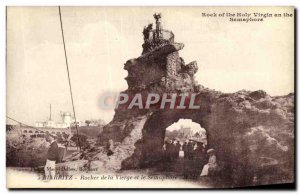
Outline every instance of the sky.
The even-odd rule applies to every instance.
[[[171,131],[177,130],[181,128],[181,126],[186,127],[186,126],[190,127],[193,132],[193,134],[199,132],[205,132],[205,129],[201,127],[201,125],[197,123],[191,121],[193,120],[190,119],[180,119],[179,121],[174,123],[165,129]]]
[[[235,92],[242,89],[251,90],[264,90],[271,95],[285,95],[294,91],[294,35],[293,18],[266,18],[264,22],[243,23],[239,22],[229,22],[228,18],[207,18],[201,17],[202,13],[225,12],[286,12],[293,13],[293,9],[286,7],[261,8],[215,7],[149,7],[145,8],[139,7],[61,7],[62,18],[77,120],[96,119],[102,119],[108,122],[113,118],[114,110],[100,110],[99,101],[102,92],[118,92],[127,89],[127,84],[124,79],[128,74],[123,68],[124,63],[129,59],[139,57],[142,51],[143,38],[142,33],[143,27],[154,20],[152,14],[161,11],[163,28],[174,31],[176,42],[184,43],[185,47],[179,53],[186,63],[196,60],[199,68],[196,78],[198,82],[206,87],[224,92]],[[72,111],[58,11],[58,7],[7,7],[7,115],[27,124],[33,124],[37,121],[45,121],[49,116],[49,104],[52,104],[52,116],[56,121],[60,121],[59,111]]]

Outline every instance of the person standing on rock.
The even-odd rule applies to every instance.
[[[177,141],[177,143],[175,145],[175,151],[176,151],[175,155],[176,153],[175,158],[178,159],[179,158],[179,154],[181,147],[181,145],[179,141]]]
[[[54,177],[56,172],[55,171],[55,165],[58,159],[59,155],[59,150],[58,145],[56,140],[56,136],[52,134],[48,134],[46,137],[46,141],[50,143],[50,145],[47,154],[47,159],[45,167],[44,166],[45,174],[46,178],[50,177],[50,179]]]

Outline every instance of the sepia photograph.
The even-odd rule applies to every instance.
[[[237,189],[284,188],[295,189],[296,169],[295,134],[295,6],[195,6],[191,7],[157,6],[116,7],[102,6],[6,6],[6,187],[10,189],[40,189],[45,188],[90,189]]]

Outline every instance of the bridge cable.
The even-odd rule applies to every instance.
[[[81,152],[81,147],[79,139],[79,135],[77,122],[76,117],[74,104],[72,90],[71,82],[70,77],[69,68],[68,64],[66,48],[65,43],[63,27],[62,19],[61,14],[61,10],[60,6],[58,6],[59,10],[60,25],[61,27],[62,37],[64,49],[65,59],[66,66],[67,70],[69,86],[71,99],[73,110],[74,117],[75,123],[77,134],[77,139],[80,152]]]
[[[14,121],[19,124],[24,126],[32,128],[39,131],[44,131],[42,130],[37,128],[23,123],[19,121],[8,116],[5,117],[13,121]]]

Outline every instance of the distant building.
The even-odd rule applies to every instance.
[[[52,120],[51,121],[51,116],[50,119],[48,121],[42,122],[37,122],[35,123],[35,127],[44,128],[42,127],[49,128],[66,128],[70,127],[73,122],[75,121],[74,118],[70,112],[62,112],[61,114],[62,122],[56,122]]]
[[[50,106],[50,116],[48,120],[43,122],[36,122],[34,127],[30,126],[18,125],[14,125],[13,128],[16,132],[20,133],[25,136],[33,138],[40,137],[44,137],[46,133],[53,134],[59,136],[61,135],[66,137],[72,134],[71,129],[71,124],[74,123],[74,118],[70,112],[61,112],[61,116],[62,120],[61,122],[56,122],[51,119],[51,104]]]

